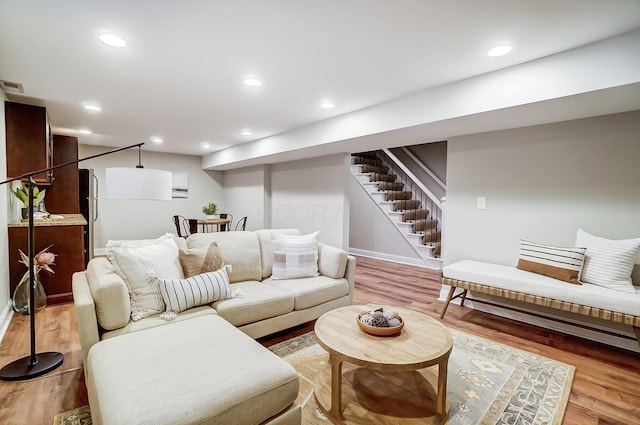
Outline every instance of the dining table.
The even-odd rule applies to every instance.
[[[198,219],[198,224],[202,230],[202,232],[207,232],[211,231],[212,227],[215,225],[216,231],[220,231],[220,227],[223,225],[230,225],[231,220],[228,218],[207,218],[203,219]]]

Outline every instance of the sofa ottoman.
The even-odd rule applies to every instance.
[[[204,424],[254,425],[263,424],[278,425],[301,424],[300,406],[295,403],[298,391],[298,375],[293,367],[222,318],[216,315],[207,315],[164,326],[158,327],[103,340],[92,346],[88,354],[86,382],[93,421],[96,425],[169,424],[173,425]]]

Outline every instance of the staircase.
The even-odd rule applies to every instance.
[[[394,162],[395,158],[389,151],[372,151],[352,154],[351,173],[414,249],[427,266],[441,269],[442,263],[440,258],[441,246],[441,232],[442,204],[419,182],[415,181],[415,177],[401,165]]]

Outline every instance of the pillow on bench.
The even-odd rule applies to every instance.
[[[586,248],[564,247],[557,247],[539,244],[521,239],[519,259],[517,268],[522,270],[544,275],[573,284],[580,285],[579,277],[584,265]]]
[[[612,240],[592,235],[582,229],[577,229],[576,246],[582,246],[587,248],[584,268],[580,280],[613,290],[631,293],[637,293],[632,283],[631,276],[635,263],[640,264],[640,238],[621,240]]]

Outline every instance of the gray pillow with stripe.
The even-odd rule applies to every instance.
[[[580,285],[581,283],[579,280],[585,259],[586,248],[576,247],[558,247],[540,244],[521,239],[520,250],[517,268],[523,270],[547,276],[570,283]]]

